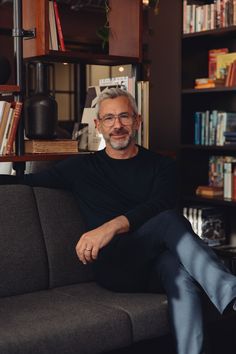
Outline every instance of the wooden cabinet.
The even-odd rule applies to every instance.
[[[43,57],[44,60],[66,61],[84,62],[92,64],[115,64],[141,61],[142,57],[142,2],[139,0],[122,0],[118,1],[114,0],[109,0],[109,10],[108,14],[109,24],[109,52],[106,54],[101,53],[81,52],[83,51],[73,52],[67,51],[65,52],[49,50],[49,11],[48,0],[39,0],[35,1],[27,0],[23,0],[23,27],[27,30],[36,28],[36,34],[35,38],[31,38],[24,41],[24,58],[30,58]],[[93,14],[76,12],[68,10],[68,5],[60,6],[60,10],[62,26],[65,30],[65,41],[67,37],[81,37],[86,35],[86,30],[89,34],[89,27],[94,26],[93,22],[96,20],[98,27],[105,23],[106,19],[104,16],[100,15],[102,22],[95,18]],[[71,22],[73,27],[67,24]],[[86,27],[82,29],[81,24]],[[84,15],[87,18],[85,23]],[[96,28],[93,32],[96,33]]]

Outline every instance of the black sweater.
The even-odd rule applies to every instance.
[[[33,186],[41,186],[53,188],[63,188],[72,191],[78,202],[88,229],[92,229],[117,216],[124,215],[128,218],[130,224],[131,230],[134,230],[150,218],[162,211],[175,207],[176,196],[175,165],[172,159],[156,154],[139,146],[139,152],[135,157],[128,159],[114,159],[109,157],[104,150],[91,154],[84,154],[70,158],[58,163],[49,169],[39,173],[24,175],[23,179],[17,182]],[[0,182],[5,180],[2,175]]]

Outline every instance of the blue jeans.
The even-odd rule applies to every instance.
[[[168,299],[170,323],[175,340],[178,354],[200,354],[204,352],[204,329],[202,303],[203,291],[205,293],[221,314],[236,295],[236,279],[222,263],[218,258],[213,250],[208,247],[193,231],[190,224],[183,216],[172,210],[168,210],[152,218],[134,232],[115,236],[111,242],[101,250],[97,261],[94,265],[97,282],[105,287],[115,291],[131,292],[148,291],[154,291],[158,292],[164,289]]]

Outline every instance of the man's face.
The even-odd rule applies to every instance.
[[[133,140],[138,129],[140,124],[140,116],[134,116],[134,114],[127,98],[123,96],[112,99],[106,99],[100,104],[99,119],[95,119],[96,126],[98,130],[103,136],[107,144],[109,144],[113,149],[118,150],[122,150],[128,147]]]

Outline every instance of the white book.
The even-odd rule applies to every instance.
[[[55,15],[53,1],[49,1],[49,38],[49,45],[50,45],[52,50],[57,50],[59,49],[58,42],[57,31]]]
[[[4,148],[7,142],[9,131],[11,124],[12,119],[14,110],[13,108],[10,108],[8,115],[7,121],[5,129],[3,136],[3,137],[0,148],[0,155],[2,155],[4,150]]]
[[[2,118],[5,105],[6,101],[0,101],[0,123],[2,119]]]
[[[233,198],[232,197],[232,163],[230,162],[225,162],[224,165],[224,198],[229,199]]]
[[[97,151],[102,149],[105,148],[105,141],[102,135],[98,131],[95,126],[96,112],[95,108],[98,98],[98,97],[101,92],[101,88],[98,86],[92,86],[90,87],[89,87],[87,92],[85,106],[83,110],[82,118],[81,122],[84,123],[88,124],[88,150],[93,151]]]

